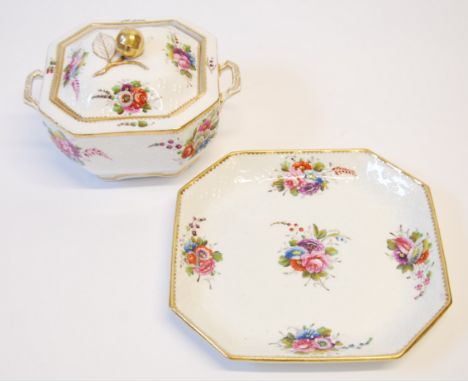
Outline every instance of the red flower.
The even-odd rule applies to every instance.
[[[133,88],[132,92],[133,96],[133,102],[132,107],[136,108],[136,109],[144,107],[147,103],[148,101],[148,97],[147,93],[144,89],[140,88]]]
[[[311,164],[307,162],[303,161],[298,161],[300,162],[296,162],[292,165],[295,170],[299,170],[303,172],[307,170],[311,170],[312,168]]]
[[[193,146],[192,144],[188,144],[184,149],[181,156],[184,159],[188,158],[192,156],[193,156],[195,151]]]
[[[196,264],[197,259],[194,253],[192,252],[191,252],[187,254],[186,258],[186,262],[189,264]]]
[[[415,264],[419,264],[418,265],[423,263],[428,259],[429,255],[429,251],[427,250],[425,251],[424,251],[417,261],[416,260]]]
[[[302,265],[302,264],[299,260],[295,260],[291,259],[290,261],[290,265],[294,270],[302,272],[306,270]]]

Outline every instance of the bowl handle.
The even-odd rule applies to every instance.
[[[232,75],[232,85],[225,91],[220,93],[220,99],[221,103],[223,103],[232,96],[236,94],[240,91],[241,87],[241,80],[239,66],[231,61],[227,61],[219,66],[219,73],[221,74],[224,70],[229,69]]]
[[[27,76],[25,83],[24,92],[24,102],[28,105],[36,109],[38,109],[38,104],[37,100],[34,99],[32,95],[32,89],[34,81],[38,78],[42,78],[44,77],[44,73],[43,72],[39,70],[35,70]]]

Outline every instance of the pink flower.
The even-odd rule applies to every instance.
[[[422,284],[419,284],[415,286],[415,289],[420,290],[424,287],[423,286]]]
[[[424,274],[423,270],[418,270],[416,273],[416,277],[418,278],[422,278]]]
[[[319,273],[323,271],[328,267],[329,263],[327,257],[324,253],[315,252],[309,253],[301,256],[301,262],[303,267],[310,273]]]
[[[201,275],[207,275],[213,273],[215,268],[215,263],[214,259],[210,258],[206,259],[200,259],[198,265],[194,268],[195,272],[196,272]]]
[[[395,241],[398,251],[407,256],[412,248],[413,247],[413,243],[408,239],[404,237],[397,237],[395,240]]]
[[[330,338],[326,337],[316,337],[318,338],[314,338],[314,345],[317,350],[327,350],[333,348],[335,345]]]
[[[314,254],[324,254],[325,248],[324,244],[319,240],[315,239],[303,239],[298,242],[298,246],[305,248],[309,253]]]
[[[199,126],[198,131],[202,132],[210,129],[211,127],[211,120],[207,119]]]
[[[191,65],[191,63],[189,59],[186,54],[184,54],[182,50],[178,49],[174,50],[173,58],[179,67],[180,68],[186,70],[190,69]]]
[[[294,340],[292,344],[292,348],[297,352],[309,352],[315,350],[315,344],[313,340],[309,338],[304,338],[306,339],[298,339]]]
[[[413,247],[413,242],[408,239],[404,237],[400,236],[395,239],[395,243],[396,247],[393,253],[394,258],[401,264],[408,264],[408,256],[410,252]]]
[[[305,182],[304,176],[302,170],[298,169],[291,168],[288,173],[285,177],[284,183],[287,188],[290,189],[298,188],[302,186]]]
[[[424,279],[424,285],[428,285],[430,282],[430,277],[429,279],[428,277]]]
[[[76,147],[70,142],[68,140],[59,138],[54,136],[53,139],[56,145],[62,153],[72,159],[79,159],[80,157],[79,149]]]

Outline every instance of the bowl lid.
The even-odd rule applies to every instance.
[[[41,94],[40,108],[64,128],[75,134],[92,134],[147,130],[171,130],[179,128],[205,110],[219,99],[216,42],[213,36],[179,21],[166,20],[162,21],[126,21],[114,23],[95,23],[82,28],[54,44],[49,48],[48,63],[54,67],[47,71],[50,75],[46,76]]]

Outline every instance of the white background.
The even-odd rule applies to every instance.
[[[0,378],[19,379],[155,379],[159,378],[228,379],[363,379],[468,378],[468,324],[467,246],[468,178],[465,162],[468,139],[468,1],[172,1],[28,1],[2,2],[0,13],[1,64],[0,106],[0,172],[3,177],[0,194]],[[225,360],[168,309],[169,270],[175,195],[179,187],[226,152],[239,149],[304,148],[338,148],[343,147],[369,147],[430,184],[437,206],[455,302],[448,312],[406,356],[398,361],[361,364],[249,364]],[[218,136],[195,165],[177,178],[136,180],[112,183],[101,182],[64,157],[53,147],[37,114],[22,104],[23,79],[30,71],[43,67],[48,42],[79,25],[94,21],[133,18],[156,18],[181,17],[217,35],[221,60],[230,59],[241,65],[243,85],[242,93],[225,103]]]

